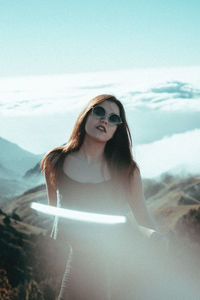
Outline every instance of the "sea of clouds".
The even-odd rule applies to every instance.
[[[143,177],[155,177],[166,171],[171,171],[180,173],[199,173],[200,167],[200,67],[182,68],[140,69],[89,73],[21,77],[5,78],[0,78],[0,136],[19,145],[23,148],[34,153],[43,153],[54,147],[67,141],[78,114],[90,99],[96,95],[106,93],[113,94],[121,100],[125,107],[129,124],[133,138],[133,153],[140,166]]]

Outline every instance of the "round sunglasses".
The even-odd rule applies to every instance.
[[[92,113],[94,117],[99,118],[105,118],[107,114],[105,109],[103,108],[105,107],[100,106],[96,106],[92,108]],[[109,124],[114,125],[118,125],[122,123],[122,120],[120,116],[114,113],[112,113],[108,115],[108,120]]]

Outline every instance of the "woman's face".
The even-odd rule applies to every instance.
[[[105,101],[100,104],[96,105],[104,108],[106,112],[106,117],[104,118],[98,118],[94,116],[93,116],[92,112],[89,114],[86,123],[85,128],[86,136],[92,138],[96,141],[105,143],[112,138],[117,128],[117,125],[113,125],[108,122],[108,117],[109,115],[114,113],[115,114],[120,115],[120,111],[119,108],[116,103],[105,100]]]

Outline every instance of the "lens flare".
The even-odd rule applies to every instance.
[[[48,205],[41,204],[34,202],[32,203],[31,204],[31,208],[43,213],[55,216],[57,216],[73,220],[88,222],[98,223],[103,224],[115,224],[126,223],[126,217],[124,216],[110,215],[101,214],[86,212],[79,211],[55,207]]]

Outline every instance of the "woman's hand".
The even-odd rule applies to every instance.
[[[159,249],[159,250],[168,251],[169,247],[169,240],[165,234],[162,234],[156,231],[153,231],[150,237],[150,241],[152,242],[153,246],[160,248]]]

